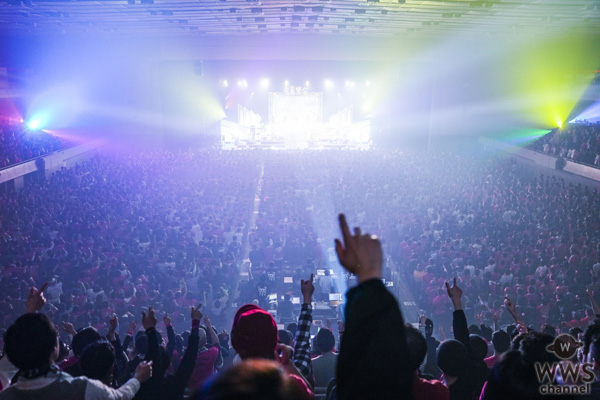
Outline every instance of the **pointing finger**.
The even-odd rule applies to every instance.
[[[46,282],[40,287],[41,288],[37,291],[41,293],[42,292],[47,288],[48,284],[48,282]]]
[[[351,237],[352,237],[344,214],[340,214],[339,216],[340,230],[341,228],[343,238],[346,245],[347,246],[350,241]]]

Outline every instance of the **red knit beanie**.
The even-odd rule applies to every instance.
[[[232,345],[242,359],[253,358],[264,358],[269,359],[273,358],[273,354],[278,341],[278,332],[276,323],[271,314],[259,307],[253,304],[246,304],[238,309],[234,318],[231,334],[231,339]]]

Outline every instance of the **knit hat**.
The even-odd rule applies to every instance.
[[[449,339],[440,344],[437,351],[437,364],[441,371],[446,375],[457,377],[461,376],[465,372],[468,361],[468,353],[466,348],[463,343],[453,339]]]
[[[231,334],[231,344],[242,359],[253,358],[273,358],[273,353],[277,344],[278,336],[277,325],[271,314],[259,307],[253,304],[246,304],[238,309],[234,318]]]

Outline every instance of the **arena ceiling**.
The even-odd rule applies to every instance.
[[[260,1],[242,0],[153,0],[75,1],[8,0],[0,3],[0,36],[35,36],[62,35],[70,37],[84,37],[121,35],[125,37],[182,36],[189,37],[291,34],[341,35],[359,37],[398,37],[408,40],[416,36],[437,38],[450,35],[479,36],[495,36],[536,39],[546,36],[600,36],[600,2],[596,0],[434,0],[426,1],[404,0],[381,0],[377,1],[355,0],[306,1],[264,0]]]

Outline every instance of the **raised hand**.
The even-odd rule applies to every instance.
[[[305,281],[306,280],[301,280],[301,291],[303,295],[303,300],[304,304],[311,304],[312,300],[312,296],[314,292],[315,289],[313,284],[314,276],[315,275],[311,274],[310,279]]]
[[[527,332],[527,326],[521,320],[517,312],[516,305],[515,303],[508,298],[508,296],[505,296],[504,303],[505,306],[515,321],[517,325],[519,332]]]
[[[115,332],[117,328],[118,324],[118,318],[116,314],[113,314],[113,315],[109,321],[108,332],[107,336],[110,341],[115,340]]]
[[[157,323],[157,320],[153,309],[150,305],[150,307],[148,307],[148,313],[144,312],[142,314],[142,325],[144,329],[155,328]]]
[[[510,313],[514,317],[515,317],[517,313],[516,308],[516,304],[509,299],[508,296],[505,296],[504,303],[505,306]]]
[[[109,321],[109,331],[110,331],[114,332],[117,328],[118,324],[118,316],[115,314],[114,313]]]
[[[136,322],[134,321],[130,321],[132,322],[129,322],[128,328],[128,332],[133,332],[131,333],[135,332],[136,326]]]
[[[453,285],[451,288],[448,282],[445,282],[445,285],[449,298],[454,301],[456,300],[460,300],[462,296],[462,290],[457,286],[456,282],[456,278],[454,278],[453,281]]]
[[[483,325],[484,324],[484,320],[483,313],[482,314],[481,312],[476,314],[476,319],[480,325]]]
[[[170,326],[171,324],[171,320],[168,314],[166,312],[163,316],[163,321],[165,325],[166,326]]]
[[[204,319],[205,325],[207,328],[211,328],[212,325],[211,324],[210,318],[208,316],[204,316]]]
[[[336,251],[340,264],[349,272],[356,275],[359,281],[362,282],[374,278],[381,279],[382,273],[383,256],[380,242],[377,237],[366,234],[362,234],[360,228],[355,228],[352,236],[344,214],[339,214],[339,223],[343,238],[343,243],[337,239],[335,241]]]
[[[74,328],[73,324],[69,322],[64,322],[63,320],[62,325],[62,327],[65,332],[72,336],[76,335],[77,332],[76,331]]]
[[[276,347],[274,351],[275,361],[279,363],[285,367],[292,363],[293,348],[287,345],[279,343]]]
[[[200,321],[202,319],[203,315],[200,309],[202,306],[202,304],[200,304],[196,307],[191,306],[191,319],[194,320]]]
[[[586,291],[585,291],[590,300],[594,314],[599,314],[600,312],[600,307],[597,302],[594,296],[594,292],[589,288],[587,288]]]
[[[48,286],[48,281],[41,286],[39,290],[32,286],[29,291],[28,297],[26,301],[25,307],[26,313],[35,313],[39,311],[43,307],[46,302],[43,292]]]
[[[496,323],[498,322],[501,314],[501,312],[498,312],[493,314],[493,322]]]
[[[146,381],[151,378],[152,374],[152,361],[142,361],[137,367],[135,371],[135,378],[141,383],[145,382]]]

